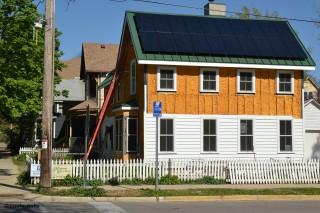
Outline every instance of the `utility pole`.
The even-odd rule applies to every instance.
[[[51,171],[52,149],[52,122],[53,100],[53,86],[54,66],[55,26],[54,20],[55,14],[55,0],[46,0],[45,9],[45,32],[44,55],[44,65],[42,99],[42,137],[41,158],[40,162],[41,164],[40,187],[47,188],[51,188]]]

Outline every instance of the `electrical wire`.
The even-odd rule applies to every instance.
[[[130,0],[136,2],[154,4],[168,6],[184,8],[191,9],[200,10],[204,10],[204,8],[187,5],[177,4],[170,3],[157,1],[153,0]],[[247,15],[251,16],[264,18],[273,19],[277,19],[295,21],[300,22],[311,23],[320,25],[320,21],[311,20],[295,18],[278,17],[263,15],[258,15],[250,13]],[[207,9],[205,10],[212,11],[221,12],[225,12],[229,14],[239,15],[242,12],[228,11],[223,11],[214,9]],[[107,1],[113,2],[124,3],[130,1],[128,0],[109,0]]]

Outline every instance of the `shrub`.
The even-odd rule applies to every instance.
[[[112,177],[114,178],[111,178],[108,182],[110,185],[115,186],[119,185],[120,183],[117,177]]]
[[[38,188],[35,192],[45,195],[60,196],[68,196],[87,197],[100,197],[104,196],[106,192],[103,188],[99,188],[95,186],[91,188],[83,188],[78,186],[70,189],[57,190],[51,189]]]
[[[169,175],[161,177],[159,183],[165,185],[173,185],[180,184],[181,182],[177,176],[167,176]]]
[[[224,184],[226,183],[224,179],[217,179],[213,177],[209,176],[205,176],[205,177],[199,179],[188,181],[185,183],[192,184],[211,184],[215,185],[220,184]]]
[[[84,185],[93,186],[100,186],[104,185],[103,181],[99,179],[91,180],[84,180],[83,178],[79,177],[72,177],[69,175],[67,175],[64,179],[60,180],[53,180],[53,186],[80,186]]]
[[[31,179],[30,174],[28,171],[23,171],[17,178],[17,182],[18,184],[23,186],[27,185],[31,183]]]

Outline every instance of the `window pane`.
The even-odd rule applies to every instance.
[[[241,136],[240,139],[240,150],[242,151],[246,151],[246,136]]]
[[[133,136],[128,136],[128,151],[137,151],[137,136],[135,135],[131,135]]]
[[[214,120],[210,120],[210,133],[211,135],[215,135],[216,133],[216,121]]]
[[[203,80],[210,80],[210,76],[209,72],[205,72],[204,70],[203,75]]]
[[[166,136],[160,136],[160,151],[166,151]]]
[[[240,82],[240,91],[246,91],[246,86],[244,82]]]
[[[285,73],[280,73],[279,76],[279,82],[291,82],[291,74]]]
[[[204,120],[204,124],[203,127],[204,129],[203,130],[205,135],[208,135],[210,132],[209,128],[210,124],[209,126],[209,120]]]
[[[246,120],[241,120],[240,123],[240,129],[241,135],[246,135],[247,133],[247,125]]]
[[[286,136],[280,136],[280,151],[285,151],[285,139],[286,141],[285,137]]]
[[[252,73],[250,72],[240,72],[240,81],[252,81]]]
[[[253,136],[246,136],[247,138],[246,137],[247,143],[247,151],[253,151]]]
[[[204,81],[203,84],[203,89],[206,90],[210,90],[210,85],[209,81]]]
[[[160,73],[160,79],[166,79],[167,77],[167,72],[163,70],[161,70]]]
[[[280,122],[280,135],[285,135],[286,131],[285,132],[286,128],[286,121],[282,120]]]
[[[291,92],[291,84],[289,83],[285,83],[284,86],[284,90],[288,92]]]
[[[216,151],[216,136],[210,136],[210,151]]]
[[[170,119],[165,120],[167,121],[167,134],[171,134],[172,136],[173,132],[173,121],[174,120]]]
[[[166,151],[174,152],[173,151],[173,136],[167,136],[167,150]]]
[[[248,135],[252,135],[253,133],[253,122],[254,121],[250,120],[245,121],[247,122],[247,133]]]
[[[216,90],[216,81],[210,81],[209,84],[209,90]]]
[[[128,123],[129,127],[129,134],[137,134],[137,120],[135,119],[129,119],[129,125]]]
[[[285,151],[292,151],[292,137],[290,136],[286,136],[285,139],[286,140],[285,145],[286,149],[285,147]]]
[[[203,151],[210,151],[209,148],[209,144],[210,136],[204,136],[203,139]]]
[[[292,122],[288,120],[287,122],[286,120],[286,135],[292,135]]]
[[[167,124],[166,119],[161,119],[160,122],[160,134],[166,134],[166,132],[167,126],[166,128]]]
[[[174,81],[172,80],[167,80],[167,84],[166,88],[169,89],[174,89]]]
[[[245,85],[245,91],[252,91],[252,83],[250,82],[246,82]]]
[[[168,79],[173,79],[173,71],[169,70],[167,70],[166,73],[167,76],[165,77]]]
[[[162,89],[166,89],[167,88],[167,84],[166,80],[162,80],[161,78],[160,83],[160,88]]]

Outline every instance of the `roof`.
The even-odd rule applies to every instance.
[[[115,44],[108,44],[88,43],[83,43],[83,53],[82,53],[86,72],[91,72],[95,73],[96,72],[100,73],[101,72],[105,73],[113,71],[115,69],[118,53],[119,45]]]
[[[109,86],[112,81],[114,73],[108,73],[106,76],[106,77],[101,83],[98,87],[99,90],[108,86]]]
[[[311,99],[309,100],[304,103],[304,107],[308,106],[309,104],[313,104],[315,106],[320,110],[320,103],[318,102],[314,99]]]
[[[216,66],[256,68],[268,68],[308,70],[314,70],[315,64],[310,55],[306,50],[289,23],[286,21],[272,20],[275,22],[285,22],[289,27],[291,32],[295,37],[298,44],[303,50],[306,56],[306,59],[291,59],[263,57],[250,57],[228,56],[221,55],[221,56],[210,55],[190,54],[156,53],[152,53],[144,51],[143,50],[141,42],[141,37],[139,34],[136,23],[135,18],[137,14],[145,14],[147,13],[135,12],[127,12],[125,21],[128,25],[131,37],[138,61],[139,64],[152,64],[175,65],[204,66]],[[221,18],[205,16],[191,16],[203,19],[221,19]],[[181,15],[161,14],[165,16],[173,16],[181,18],[190,16]],[[253,21],[262,22],[266,20],[255,20]],[[223,18],[225,19],[236,20],[231,18]]]
[[[70,79],[79,78],[80,76],[80,71],[81,57],[79,56],[63,62],[63,64],[66,66],[62,68],[61,72],[58,72],[58,76],[59,75],[61,79]]]
[[[93,100],[89,99],[90,100],[86,100],[75,106],[69,109],[69,112],[81,112],[85,111],[88,105],[89,105],[90,112],[91,111],[97,111],[98,109],[97,103]]]
[[[305,71],[306,78],[305,79],[310,81],[317,89],[319,89],[319,85],[316,80],[317,79],[314,79],[309,73],[308,75]]]
[[[139,107],[139,106],[136,99],[133,99],[126,102],[122,103],[120,103],[116,104],[112,106],[112,109],[115,109],[123,107]]]

